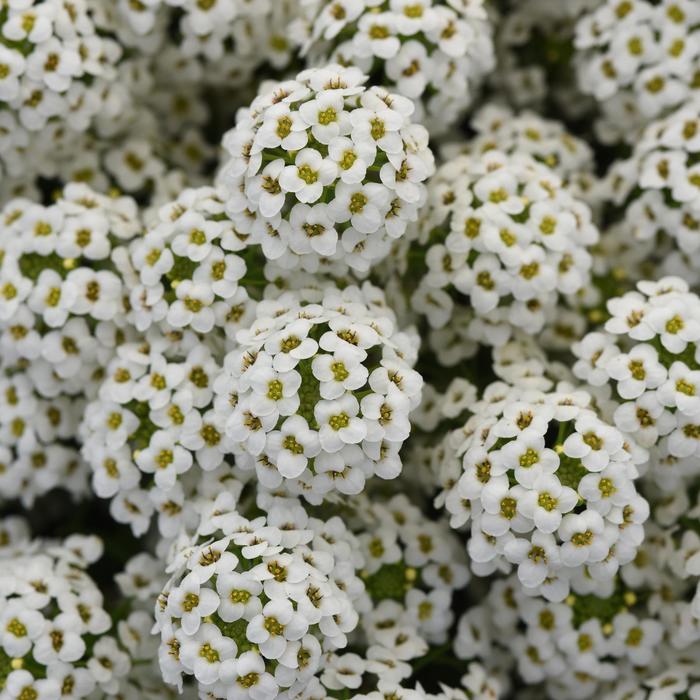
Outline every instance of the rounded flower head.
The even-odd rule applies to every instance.
[[[420,282],[413,295],[413,304],[433,328],[443,328],[457,316],[466,300],[472,319],[467,331],[474,340],[498,346],[507,340],[514,327],[534,334],[539,332],[555,311],[558,299],[584,289],[590,279],[591,257],[587,249],[598,240],[598,232],[592,222],[590,209],[572,196],[550,169],[524,154],[506,155],[497,151],[488,151],[480,155],[460,156],[442,166],[430,183],[428,206],[418,229],[418,239],[410,248],[410,255],[423,254]]]
[[[309,5],[309,37],[302,50],[312,64],[319,65],[332,61],[355,66],[368,73],[374,84],[383,85],[403,96],[415,100],[418,107],[418,120],[426,124],[432,133],[444,132],[461,118],[472,102],[485,75],[492,69],[494,62],[491,22],[482,1],[466,3],[443,0],[393,0],[383,4],[370,0],[339,4],[334,0],[323,0]]]
[[[516,112],[509,108],[495,103],[490,103],[479,109],[471,120],[471,125],[477,135],[468,142],[447,143],[441,150],[442,157],[449,160],[461,153],[476,155],[492,150],[497,150],[509,155],[527,154],[553,171],[573,195],[593,207],[597,204],[600,194],[594,174],[594,154],[589,144],[570,133],[561,122],[545,118],[536,112],[527,110]]]
[[[338,291],[285,293],[276,300],[260,301],[254,325],[236,335],[240,347],[225,358],[223,374],[215,385],[217,416],[222,421],[241,469],[255,469],[259,482],[272,489],[283,483],[317,503],[332,490],[347,494],[360,494],[368,477],[394,478],[401,472],[399,449],[410,433],[409,413],[420,401],[422,378],[411,368],[417,353],[414,339],[395,330],[395,321],[378,289],[367,285]]]
[[[138,276],[138,282],[131,286],[129,297],[131,306],[130,319],[139,330],[144,330],[157,323],[165,330],[190,329],[203,334],[222,327],[229,338],[251,319],[253,303],[242,283],[248,266],[242,254],[247,237],[239,234],[225,214],[221,191],[208,187],[184,190],[176,200],[160,208],[158,222],[130,245],[130,260]]]
[[[0,490],[3,498],[19,498],[28,506],[53,488],[62,487],[77,495],[86,493],[86,466],[79,456],[75,437],[86,400],[95,397],[103,373],[118,344],[136,335],[127,325],[123,266],[126,242],[140,231],[136,202],[129,197],[109,197],[96,193],[87,186],[75,183],[66,187],[53,205],[44,206],[20,197],[6,203],[0,215],[0,382],[2,393]]]
[[[114,624],[102,593],[87,570],[102,556],[103,544],[98,537],[74,535],[63,541],[33,540],[26,542],[21,550],[3,553],[0,580],[0,657],[5,661],[1,674],[5,697],[43,699],[66,697],[77,700],[98,695],[112,696],[130,692],[142,682],[151,687],[155,684],[153,661],[157,645],[148,637],[154,619],[142,610],[135,610]]]
[[[363,589],[351,563],[356,560],[357,542],[338,517],[326,522],[303,516],[303,522],[287,526],[284,507],[272,504],[268,515],[249,520],[236,511],[235,501],[224,496],[215,498],[213,515],[204,515],[192,542],[176,556],[169,570],[175,571],[156,603],[156,631],[161,637],[161,667],[167,681],[181,686],[183,675],[193,677],[202,690],[216,684],[223,696],[246,698],[272,698],[295,684],[307,684],[323,670],[326,653],[344,647],[359,618],[352,604]],[[285,523],[284,531],[273,522]]]
[[[461,443],[447,439],[443,458],[452,463],[455,454],[462,464],[462,474],[448,486],[444,504],[458,524],[464,521],[462,498],[470,503],[471,536],[467,548],[477,573],[489,574],[496,568],[515,569],[524,588],[552,600],[561,600],[568,594],[570,578],[584,570],[596,580],[606,581],[634,557],[649,506],[636,492],[634,481],[638,474],[637,465],[647,456],[614,427],[601,420],[595,412],[590,395],[562,383],[550,392],[500,385],[507,392],[504,400],[496,404],[481,400],[472,408],[474,416],[455,437],[466,436]],[[562,585],[550,585],[557,579]]]
[[[546,600],[521,587],[518,577],[514,575],[493,585],[481,606],[467,611],[460,622],[458,647],[467,652],[493,653],[503,645],[514,657],[518,674],[526,684],[544,683],[548,694],[554,697],[572,697],[585,690],[583,697],[593,697],[597,691],[606,697],[613,682],[618,681],[624,690],[629,690],[628,685],[648,676],[654,667],[666,625],[653,606],[648,604],[646,587],[629,586],[616,577],[605,583],[580,577],[571,581],[575,590],[562,601]],[[476,639],[470,631],[475,628],[484,634]],[[624,669],[626,662],[631,662],[629,671]],[[668,668],[661,662],[657,668]],[[645,698],[654,696],[632,695]]]
[[[203,480],[208,473],[215,479],[233,448],[225,432],[225,421],[214,407],[214,386],[221,369],[208,347],[192,332],[162,334],[153,327],[140,342],[122,344],[107,367],[97,398],[87,406],[80,429],[83,442],[82,453],[92,470],[92,485],[98,496],[112,499],[111,513],[118,521],[128,523],[137,535],[146,531],[154,514],[158,514],[159,529],[164,537],[173,537],[187,520],[193,504],[186,502],[184,486],[190,491],[198,482],[182,482],[187,472],[195,468]]]
[[[658,4],[645,0],[621,3],[616,0],[605,0],[580,18],[576,24],[575,46],[577,50],[578,82],[581,91],[591,95],[599,104],[603,115],[597,125],[599,135],[608,142],[623,140],[634,143],[641,127],[679,105],[697,93],[697,72],[700,65],[696,38],[700,9],[692,2],[666,2]]]
[[[697,458],[700,435],[700,364],[697,354],[697,344],[700,339],[700,300],[681,279],[669,277],[655,282],[639,282],[637,290],[608,301],[609,319],[602,330],[589,334],[572,347],[578,359],[573,368],[575,375],[595,386],[613,389],[612,414],[616,426],[650,451],[648,475],[660,489],[670,493],[698,474]]]
[[[239,117],[236,127],[224,136],[224,146],[229,156],[220,176],[225,195],[225,207],[237,231],[248,236],[251,243],[260,244],[266,257],[289,269],[299,265],[314,272],[322,260],[338,261],[360,272],[366,272],[370,266],[388,253],[391,242],[405,233],[408,222],[416,220],[418,209],[425,199],[424,181],[432,174],[434,166],[425,128],[411,123],[412,102],[377,87],[364,87],[366,78],[359,69],[331,66],[303,71],[295,80],[283,82],[260,94]]]
[[[629,270],[628,275],[634,282],[645,276],[676,275],[685,279],[693,286],[700,280],[700,245],[697,234],[700,227],[700,214],[697,203],[700,192],[700,171],[697,161],[700,154],[700,119],[698,115],[698,98],[694,98],[672,113],[651,123],[636,140],[630,157],[615,162],[606,176],[604,189],[612,209],[617,212],[615,219],[618,235],[644,251],[643,267],[637,264]]]

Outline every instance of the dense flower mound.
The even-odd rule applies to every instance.
[[[553,602],[530,596],[521,587],[515,576],[497,582],[490,591],[485,606],[471,609],[461,618],[455,647],[459,656],[493,655],[499,647],[508,649],[517,659],[519,675],[529,684],[546,683],[547,697],[561,699],[574,697],[583,698],[596,696],[616,697],[611,690],[622,677],[633,684],[666,669],[669,660],[658,653],[666,627],[659,619],[648,590],[633,588],[620,581],[611,581],[610,590],[601,590],[599,583],[594,581],[584,582],[584,590],[570,595],[563,602]],[[482,636],[484,623],[491,628]]]
[[[700,0],[0,0],[0,700],[666,700],[700,700],[700,98]]]
[[[153,618],[138,609],[114,625],[101,592],[86,570],[102,556],[103,544],[97,537],[72,536],[61,542],[18,539],[12,550],[0,552],[0,684],[3,698],[41,700],[120,697],[141,690],[146,698],[164,697],[152,692],[157,687],[151,666],[156,645],[149,634]]]
[[[424,272],[412,299],[415,310],[424,315],[433,328],[445,327],[465,306],[470,312],[469,332],[473,340],[498,346],[506,341],[515,327],[538,334],[561,296],[574,294],[586,286],[590,277],[591,257],[587,248],[599,239],[588,206],[573,197],[554,173],[525,154],[506,155],[499,151],[489,150],[481,155],[460,156],[442,166],[430,182],[428,204],[421,218],[418,246],[424,253]]]
[[[122,0],[109,9],[111,23],[124,44],[136,46],[147,55],[164,54],[159,59],[166,64],[177,64],[182,68],[184,82],[195,86],[201,82],[219,86],[245,86],[253,77],[254,71],[267,63],[280,71],[288,66],[293,56],[296,43],[290,35],[290,23],[299,16],[301,0],[151,0],[147,2],[129,2]]]
[[[191,329],[199,333],[210,333],[214,327],[224,328],[226,336],[233,338],[236,332],[252,319],[254,305],[242,283],[247,269],[245,260],[240,254],[246,246],[245,236],[240,236],[224,212],[224,204],[221,191],[210,187],[184,190],[175,201],[160,208],[157,222],[141,237],[134,240],[130,247],[130,258],[139,280],[130,290],[131,320],[140,331],[159,323],[164,330]]]
[[[103,110],[109,110],[110,90],[118,75],[116,66],[124,51],[119,43],[105,34],[97,23],[89,2],[66,3],[61,0],[28,0],[21,2],[11,2],[4,8],[0,22],[0,175],[19,175],[32,164],[25,159],[25,152],[38,132],[45,133],[56,127],[74,132],[84,132]]]
[[[26,199],[10,200],[2,209],[0,224],[2,255],[0,259],[0,327],[6,330],[12,324],[11,333],[6,333],[7,350],[12,356],[33,359],[40,355],[55,367],[62,379],[71,378],[90,367],[91,355],[80,358],[80,353],[87,353],[95,347],[81,341],[91,334],[88,321],[105,329],[125,322],[124,289],[122,274],[126,242],[140,232],[138,209],[135,200],[127,197],[114,198],[96,193],[86,186],[75,183],[66,187],[55,204],[45,207]],[[53,346],[62,346],[59,335],[71,328],[77,334],[74,353],[63,344],[63,351]],[[46,342],[37,342],[40,331]]]
[[[192,494],[188,482],[182,483],[189,470],[213,472],[222,465],[233,448],[225,433],[226,416],[214,408],[214,387],[220,368],[210,349],[193,332],[162,334],[154,329],[141,341],[122,344],[108,366],[97,396],[86,408],[81,429],[83,457],[91,466],[93,488],[99,497],[112,499],[111,512],[116,521],[128,523],[136,535],[145,532],[155,512],[172,516],[159,519],[161,535],[172,538],[192,506],[185,499]]]
[[[473,102],[485,75],[494,67],[494,53],[491,23],[483,0],[472,2],[444,0],[345,0],[319,0],[310,4],[310,35],[303,50],[312,64],[321,65],[332,62],[355,66],[370,75],[371,80],[415,101],[418,108],[418,118],[435,134],[442,132],[458,121]]]
[[[329,66],[302,71],[296,78],[262,90],[250,107],[240,113],[236,127],[224,136],[224,146],[229,156],[220,178],[226,189],[225,208],[238,232],[250,235],[250,242],[262,246],[266,257],[287,268],[300,266],[315,272],[321,258],[330,258],[362,273],[388,253],[391,242],[403,235],[409,222],[417,220],[418,210],[425,200],[425,181],[434,170],[426,129],[410,121],[414,107],[411,101],[375,86],[365,87],[366,78],[359,69]]]
[[[548,393],[498,383],[490,386],[463,428],[447,436],[441,467],[454,473],[453,484],[443,498],[453,527],[461,527],[470,522],[471,536],[467,546],[474,572],[481,575],[516,567],[519,580],[527,592],[540,594],[549,600],[560,601],[586,576],[601,582],[609,581],[622,565],[632,560],[643,537],[643,524],[649,513],[648,503],[636,492],[637,465],[646,459],[645,451],[635,446],[621,431],[600,419],[588,392],[563,383]]]
[[[373,499],[359,505],[362,515],[362,530],[358,535],[364,566],[361,576],[372,604],[371,608],[361,615],[361,623],[369,644],[384,649],[394,658],[404,661],[423,656],[431,646],[445,644],[454,618],[452,610],[453,596],[468,583],[470,576],[465,551],[445,521],[432,522],[403,493],[384,501]]]
[[[444,158],[450,160],[460,154],[478,155],[491,150],[497,150],[509,155],[524,153],[553,170],[573,195],[593,206],[599,195],[594,172],[594,161],[592,149],[586,142],[570,133],[562,122],[544,118],[536,112],[525,110],[517,113],[507,106],[491,103],[480,108],[471,119],[471,126],[477,133],[470,141],[449,143],[440,150]]]
[[[659,488],[672,492],[700,474],[697,461],[700,445],[699,411],[696,407],[700,385],[700,363],[697,347],[700,336],[700,298],[690,291],[683,280],[671,277],[655,282],[640,282],[637,290],[608,301],[610,316],[603,329],[589,334],[572,348],[578,359],[573,368],[575,374],[592,386],[611,388],[614,424],[650,451],[649,476]]]
[[[349,634],[359,622],[353,602],[364,590],[352,564],[357,562],[357,541],[338,517],[325,522],[303,515],[302,523],[287,520],[291,513],[273,504],[267,515],[246,519],[236,508],[235,498],[219,497],[211,514],[204,515],[192,543],[175,556],[170,568],[174,571],[156,605],[156,628],[161,637],[160,664],[165,681],[181,686],[183,675],[193,676],[202,696],[262,700],[296,696],[310,686],[326,662],[324,654],[346,646]]]
[[[697,238],[700,227],[700,208],[698,204],[700,193],[700,122],[699,109],[700,101],[696,99],[689,102],[668,116],[651,123],[636,142],[630,158],[615,162],[606,177],[611,205],[624,237],[643,246],[652,245],[646,261],[653,264],[652,271],[656,277],[665,274],[680,275],[692,284],[697,284],[700,279],[700,243]]]
[[[58,485],[77,495],[86,493],[86,472],[74,440],[86,400],[95,396],[106,365],[116,346],[131,334],[125,327],[124,285],[120,265],[125,243],[140,230],[136,203],[128,198],[112,198],[99,195],[83,185],[74,184],[64,189],[54,205],[42,206],[24,198],[9,201],[0,214],[0,381],[2,400],[0,463],[0,481],[3,499],[20,498],[27,505]]]
[[[423,379],[413,368],[419,344],[414,336],[399,331],[380,290],[366,283],[362,288],[312,290],[283,293],[278,299],[260,301],[251,327],[237,334],[238,347],[225,357],[223,373],[214,386],[216,394],[214,414],[225,428],[225,436],[236,455],[236,465],[245,471],[254,469],[261,485],[275,490],[282,484],[317,504],[330,492],[357,494],[363,490],[367,479],[375,475],[385,479],[397,478],[401,470],[400,448],[410,433],[409,412],[419,404]]]
[[[700,18],[700,7],[690,0],[666,0],[658,3],[648,0],[606,0],[599,7],[581,17],[577,23],[575,40],[578,64],[578,82],[581,90],[593,96],[600,104],[602,116],[598,134],[608,141],[623,139],[633,142],[639,129],[668,110],[677,107],[697,92],[700,85],[700,52],[696,35]]]

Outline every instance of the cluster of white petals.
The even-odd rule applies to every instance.
[[[585,14],[578,20],[574,41],[577,52],[578,83],[582,92],[592,95],[599,104],[602,112],[598,131],[601,138],[611,141],[623,139],[634,144],[639,129],[669,110],[679,106],[698,91],[700,84],[698,80],[700,68],[700,44],[696,35],[700,18],[700,7],[691,0],[664,0],[658,3],[648,0],[605,0],[600,6]]]
[[[421,402],[422,377],[413,369],[419,343],[413,335],[399,331],[392,311],[386,305],[381,291],[367,283],[361,288],[355,287],[283,293],[278,299],[260,301],[252,325],[237,334],[238,347],[225,356],[223,372],[215,385],[214,414],[221,422],[239,468],[254,471],[261,485],[273,490],[283,485],[313,503],[320,503],[328,493],[359,494],[371,476],[393,479],[401,473],[400,449],[410,432],[409,412]]]
[[[425,250],[425,271],[412,298],[413,309],[426,317],[431,327],[440,328],[448,325],[464,308],[470,312],[468,332],[473,340],[498,346],[508,340],[514,327],[534,334],[540,332],[561,296],[575,294],[589,283],[592,260],[587,248],[598,241],[598,232],[587,205],[573,197],[553,171],[522,152],[509,156],[497,150],[488,150],[481,154],[459,156],[443,165],[430,181],[428,203],[420,221],[417,245]]]
[[[357,67],[371,76],[372,81],[415,101],[417,108],[417,118],[428,127],[432,134],[439,134],[458,121],[476,98],[481,82],[494,65],[494,54],[491,23],[484,0],[340,0],[312,0],[307,15],[309,37],[304,43],[303,52],[314,66],[334,62]]]
[[[484,575],[516,568],[519,581],[529,594],[537,593],[548,600],[563,601],[580,579],[589,578],[604,584],[614,577],[619,567],[633,560],[644,535],[643,522],[649,517],[649,504],[638,494],[635,483],[647,454],[618,429],[599,418],[589,393],[562,383],[549,393],[498,382],[489,386],[463,428],[447,435],[439,469],[452,475],[452,487],[438,498],[451,516],[451,526],[460,528],[469,523],[471,530],[467,547],[475,574]]]
[[[333,65],[305,70],[294,79],[264,89],[239,117],[235,128],[225,135],[223,144],[229,156],[219,178],[225,189],[225,209],[237,230],[250,236],[250,242],[261,246],[267,258],[286,268],[299,267],[316,272],[320,259],[331,259],[362,273],[388,253],[392,241],[404,235],[409,222],[415,221],[426,196],[424,182],[435,170],[425,128],[410,121],[415,105],[408,99],[376,86],[364,87],[367,77],[358,69]]]
[[[0,700],[700,700],[700,96],[700,0],[0,0]]]
[[[606,195],[612,207],[616,208],[620,236],[644,250],[646,263],[652,263],[655,276],[678,275],[694,286],[700,281],[700,203],[700,101],[692,100],[674,112],[650,124],[635,143],[631,156],[627,159],[616,161],[606,176]],[[631,276],[639,278],[641,272],[633,271]]]
[[[303,524],[284,522],[290,514],[273,506],[266,516],[245,518],[233,497],[225,493],[213,502],[211,512],[203,517],[191,543],[176,554],[171,563],[172,576],[159,597],[156,612],[156,629],[161,638],[159,657],[164,680],[182,687],[183,675],[193,676],[202,695],[209,697],[266,700],[282,697],[297,697],[323,669],[327,653],[347,646],[347,636],[356,626],[359,618],[353,604],[364,589],[355,572],[357,542],[339,517],[325,522],[305,516]]]
[[[149,633],[154,618],[143,610],[135,610],[115,624],[105,608],[104,596],[87,571],[102,555],[104,546],[100,538],[74,535],[61,542],[30,540],[25,524],[3,519],[0,526],[13,532],[14,540],[0,555],[0,673],[2,697],[14,700],[47,700],[120,697],[128,697],[135,693],[152,700],[168,697],[160,690],[152,663],[158,645]]]
[[[246,246],[245,237],[240,235],[224,212],[223,194],[214,187],[185,189],[176,200],[160,207],[157,219],[145,234],[135,239],[130,246],[130,261],[138,278],[129,288],[130,310],[129,319],[141,332],[156,324],[165,330],[191,329],[199,333],[210,333],[215,326],[224,329],[226,336],[233,338],[236,332],[252,320],[254,305],[241,281],[247,270],[246,261],[240,254]]]
[[[593,387],[602,387],[610,393],[610,412],[616,426],[650,451],[649,475],[659,489],[666,491],[677,489],[700,473],[696,457],[700,452],[700,352],[697,347],[700,340],[700,298],[688,290],[688,285],[679,278],[668,277],[655,282],[639,282],[637,290],[607,301],[610,317],[602,329],[589,334],[571,348],[578,359],[573,368],[574,373]]]

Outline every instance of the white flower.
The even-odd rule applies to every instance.
[[[233,622],[239,619],[251,620],[255,616],[261,613],[262,607],[259,596],[263,589],[262,583],[251,576],[234,572],[223,574],[217,576],[216,587],[220,597],[220,603],[217,614],[226,622]]]
[[[0,617],[0,642],[7,653],[13,656],[21,657],[28,653],[32,646],[44,632],[45,622],[43,615],[37,611],[29,609],[24,609],[20,602],[9,600],[6,605]]]
[[[514,476],[519,483],[528,488],[533,488],[536,481],[542,476],[546,476],[555,472],[558,466],[559,459],[554,451],[545,447],[544,438],[539,430],[527,427],[515,440],[504,445],[500,453],[505,467],[514,469]]]
[[[606,557],[610,548],[610,544],[607,540],[604,530],[605,525],[601,516],[595,511],[588,510],[581,514],[569,514],[564,517],[557,531],[563,541],[561,549],[561,561],[568,566],[578,566],[586,562],[595,562],[600,561]]]
[[[578,497],[575,491],[569,487],[563,486],[556,476],[549,474],[542,474],[532,483],[532,489],[523,494],[518,503],[518,508],[524,516],[533,520],[537,529],[547,533],[554,533],[558,528],[562,519],[562,515],[572,510],[578,501]]]
[[[366,78],[357,69],[331,65],[324,68],[311,68],[259,95],[234,130],[223,139],[230,156],[219,177],[225,193],[226,210],[237,229],[251,233],[250,243],[262,245],[266,255],[290,270],[296,258],[305,269],[316,272],[320,263],[332,262],[340,269],[354,268],[365,272],[370,264],[389,254],[389,241],[405,233],[405,220],[417,216],[411,210],[424,199],[424,182],[434,167],[423,127],[410,124],[411,104],[376,87],[361,87]],[[380,182],[374,173],[381,172]]]
[[[621,433],[614,428],[606,425],[593,416],[583,416],[577,420],[575,425],[576,431],[566,439],[563,445],[564,453],[570,457],[580,458],[584,466],[591,471],[600,471],[606,467],[612,456],[622,449],[624,439]]]
[[[295,478],[301,475],[306,468],[309,459],[317,456],[321,449],[319,437],[315,431],[310,430],[306,421],[302,416],[294,415],[285,420],[279,431],[274,431],[268,434],[267,443],[267,448],[279,471],[286,478]]]
[[[278,694],[279,688],[273,676],[265,670],[264,659],[257,653],[253,651],[246,651],[233,662],[229,661],[223,663],[221,674],[222,680],[231,685],[227,696],[237,700],[246,700],[250,698],[257,700],[273,700]]]
[[[151,438],[148,447],[140,452],[136,459],[136,463],[143,472],[155,474],[155,481],[158,486],[165,489],[171,488],[175,483],[178,475],[188,470],[192,464],[192,456],[190,452],[175,444],[173,435],[167,431],[156,431]]]
[[[47,700],[58,697],[60,689],[56,680],[52,679],[35,680],[31,673],[23,669],[21,670],[13,670],[8,675],[5,686],[5,691],[11,700],[19,700],[23,695],[26,697],[30,696],[36,698],[36,700]]]
[[[270,659],[278,659],[285,653],[288,641],[295,641],[301,638],[306,632],[308,624],[301,615],[295,612],[290,601],[274,600],[265,604],[261,613],[252,618],[246,631],[247,638],[252,642],[258,645],[263,656]]]
[[[367,426],[358,415],[360,406],[356,398],[351,394],[346,394],[342,398],[329,401],[322,400],[317,403],[314,409],[314,416],[320,426],[319,435],[320,444],[325,451],[333,453],[339,451],[345,444],[356,444],[362,441],[367,435]]]
[[[199,579],[193,574],[189,574],[181,583],[179,587],[170,592],[168,599],[168,610],[172,615],[180,618],[183,629],[189,635],[195,635],[199,629],[203,618],[213,613],[219,605],[219,596],[209,588],[202,588]]]
[[[195,677],[202,685],[210,685],[219,680],[224,663],[235,656],[237,649],[235,642],[231,639],[223,636],[218,627],[209,623],[203,623],[194,634],[185,640],[180,649],[180,657],[183,664]]]
[[[632,663],[638,666],[646,665],[650,663],[661,640],[663,633],[663,626],[655,620],[638,620],[634,615],[627,613],[619,613],[612,621],[614,631],[610,646],[611,652],[617,656],[627,656]]]
[[[511,539],[504,547],[504,552],[509,561],[518,565],[518,577],[525,587],[535,588],[544,582],[548,575],[550,568],[555,568],[559,561],[559,551],[553,535],[538,531],[534,531],[531,541],[520,538]]]
[[[334,225],[334,221],[330,218],[327,205],[322,202],[311,207],[305,204],[298,204],[293,207],[290,216],[290,231],[289,246],[293,252],[302,255],[314,252],[322,256],[332,256],[336,249],[338,238],[338,233]]]
[[[45,629],[41,637],[37,639],[33,652],[34,658],[41,663],[48,665],[56,661],[67,662],[74,662],[79,660],[84,654],[86,647],[85,643],[77,632],[82,626],[79,617],[70,613],[61,613],[55,617],[49,628]]]

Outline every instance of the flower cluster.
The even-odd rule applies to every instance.
[[[612,687],[639,683],[641,679],[665,669],[666,660],[657,657],[657,651],[664,632],[664,626],[654,613],[647,591],[634,589],[620,581],[614,581],[610,591],[602,591],[596,582],[589,582],[581,592],[569,595],[563,602],[553,602],[530,596],[522,588],[515,576],[498,582],[491,590],[484,605],[468,610],[460,620],[455,646],[458,656],[464,658],[493,655],[499,647],[507,647],[515,656],[520,676],[529,684],[546,682],[547,696],[557,700],[574,697],[587,698],[599,693],[603,697],[619,697],[612,692]],[[645,669],[645,674],[639,673],[638,669]]]
[[[525,154],[506,155],[499,151],[490,150],[480,155],[458,157],[442,166],[430,182],[428,204],[421,220],[418,245],[424,252],[424,273],[412,298],[415,310],[424,315],[433,328],[445,327],[466,300],[473,315],[469,330],[472,339],[498,346],[507,340],[514,326],[535,334],[541,330],[560,295],[571,295],[586,287],[592,260],[587,248],[598,240],[598,231],[592,222],[590,208],[572,196],[553,172]]]
[[[700,447],[699,395],[700,391],[700,359],[697,348],[700,337],[700,297],[688,291],[687,283],[678,278],[664,278],[657,282],[639,282],[638,289],[608,302],[610,317],[603,329],[588,334],[572,348],[578,360],[573,367],[574,373],[593,387],[612,389],[612,415],[615,425],[650,451],[649,476],[663,491],[672,491],[700,474],[696,456]]]
[[[194,86],[200,82],[223,87],[229,82],[236,86],[243,86],[252,79],[256,69],[268,65],[278,70],[286,69],[294,56],[296,44],[290,36],[290,24],[299,18],[302,0],[148,0],[148,2],[117,2],[110,12],[109,24],[125,44],[138,46],[149,56],[159,51],[164,54],[161,60],[166,64],[170,62],[180,64],[184,81]]]
[[[239,253],[246,247],[245,237],[240,235],[225,214],[221,192],[211,187],[184,190],[175,201],[163,206],[159,211],[158,222],[151,227],[144,236],[134,240],[130,248],[130,259],[139,281],[130,288],[131,320],[138,329],[143,331],[155,323],[167,330],[191,329],[199,333],[209,333],[215,327],[224,328],[226,336],[233,338],[239,329],[246,326],[253,316],[253,303],[242,283],[247,268],[245,260]]]
[[[606,583],[622,565],[632,560],[643,537],[643,524],[650,512],[647,502],[636,492],[637,465],[646,460],[645,452],[626,439],[624,434],[597,416],[590,394],[562,383],[549,393],[497,383],[488,387],[464,428],[447,436],[442,460],[447,464],[442,468],[455,474],[453,485],[442,497],[454,528],[472,522],[468,549],[474,572],[483,575],[517,566],[518,578],[524,588],[554,601],[562,601],[579,579],[587,577]]]
[[[700,0],[0,0],[0,700],[586,700],[700,700],[700,96]]]
[[[309,37],[304,46],[304,52],[315,66],[333,62],[355,66],[369,74],[374,84],[383,85],[416,102],[419,120],[427,125],[431,133],[441,133],[458,121],[473,102],[484,76],[493,68],[494,58],[491,23],[483,0],[472,2],[437,0],[323,0],[311,4]]]
[[[309,686],[325,665],[325,654],[347,646],[347,635],[357,626],[358,618],[353,602],[362,592],[362,584],[355,574],[357,542],[339,517],[325,522],[308,517],[303,509],[288,512],[273,505],[267,515],[248,519],[241,514],[234,499],[223,496],[216,499],[213,512],[203,517],[192,543],[176,555],[171,565],[174,571],[156,605],[156,629],[161,637],[159,660],[165,681],[181,687],[183,675],[193,676],[202,696],[270,700],[285,692],[292,698]]]
[[[445,522],[432,522],[402,493],[386,501],[373,499],[361,505],[363,529],[358,538],[365,565],[360,575],[373,604],[371,611],[362,615],[361,622],[369,643],[388,651],[391,656],[403,662],[425,655],[430,645],[445,644],[454,618],[452,610],[453,594],[466,586],[470,577],[465,551]]]
[[[193,507],[185,501],[193,494],[182,481],[188,471],[196,465],[198,472],[216,472],[233,448],[225,432],[226,417],[214,407],[214,387],[220,368],[210,349],[192,332],[162,334],[154,329],[141,341],[119,345],[115,356],[108,365],[96,399],[86,406],[80,432],[83,444],[82,455],[91,467],[93,489],[98,496],[111,499],[111,514],[119,522],[128,523],[137,536],[146,531],[155,512],[159,513],[159,529],[164,537],[175,536]]]
[[[128,198],[111,198],[99,195],[83,185],[75,184],[66,187],[55,204],[45,207],[23,198],[9,201],[0,214],[0,383],[2,390],[0,477],[3,498],[21,498],[25,505],[59,485],[78,495],[86,491],[86,472],[74,441],[87,398],[95,396],[105,367],[116,346],[128,336],[125,324],[124,285],[119,267],[126,241],[140,231],[135,201]]]
[[[114,198],[99,194],[81,184],[71,184],[65,188],[55,205],[42,206],[24,198],[8,201],[1,212],[2,256],[0,260],[0,323],[4,329],[11,324],[19,326],[13,334],[15,343],[8,342],[8,351],[19,358],[34,359],[38,349],[63,379],[89,368],[90,355],[79,361],[65,359],[66,354],[50,350],[51,346],[61,345],[60,340],[46,343],[49,347],[40,347],[36,340],[37,328],[46,329],[43,335],[64,330],[72,326],[90,336],[87,322],[120,324],[125,314],[121,269],[125,243],[140,231],[137,203],[128,197]],[[90,350],[78,341],[76,353]]]
[[[27,165],[24,155],[36,132],[45,132],[55,127],[76,132],[85,131],[108,104],[113,81],[117,78],[116,65],[122,54],[122,47],[102,32],[95,22],[87,1],[68,5],[61,0],[10,2],[0,17],[0,166],[0,174],[20,175]]]
[[[115,697],[142,689],[145,697],[155,697],[148,692],[148,685],[154,686],[154,678],[147,667],[153,658],[155,643],[149,636],[152,618],[143,611],[135,610],[115,626],[105,607],[103,595],[86,570],[101,557],[103,543],[96,537],[71,536],[62,542],[34,540],[11,552],[1,552],[0,595],[0,686],[3,698],[45,700]],[[144,668],[138,672],[135,664],[140,664]]]
[[[700,7],[690,0],[667,0],[657,3],[646,0],[605,0],[599,7],[581,17],[576,26],[575,45],[577,49],[578,81],[581,90],[593,96],[600,104],[602,116],[598,131],[601,137],[609,141],[624,139],[633,142],[640,128],[670,109],[679,106],[699,89],[700,45],[695,34],[700,20]]]
[[[588,144],[567,131],[563,123],[544,118],[536,112],[524,111],[517,113],[507,107],[496,104],[488,104],[477,110],[470,124],[477,134],[470,141],[448,143],[440,150],[444,160],[451,160],[460,154],[477,155],[492,150],[500,151],[510,156],[525,153],[552,170],[574,196],[593,206],[599,197],[597,182],[594,176],[594,162],[592,150]]]
[[[424,182],[433,172],[433,159],[425,128],[409,121],[414,108],[412,101],[375,86],[363,87],[367,79],[358,68],[326,67],[306,70],[295,78],[263,91],[239,117],[236,127],[224,136],[224,146],[230,156],[220,177],[226,192],[225,208],[237,230],[250,236],[250,242],[261,245],[266,257],[289,269],[299,265],[315,272],[321,259],[337,260],[362,273],[388,253],[391,241],[403,235],[409,222],[414,221],[425,198]]]
[[[396,329],[393,314],[386,306],[381,291],[366,283],[362,288],[354,287],[338,290],[287,292],[276,299],[259,302],[256,317],[249,328],[236,334],[239,347],[226,356],[222,376],[216,381],[214,414],[222,425],[236,455],[237,467],[255,471],[260,484],[274,490],[282,484],[318,504],[330,491],[356,495],[364,489],[366,478],[376,475],[384,479],[395,479],[401,471],[400,448],[410,433],[409,412],[419,404],[423,379],[411,368],[417,356],[417,339]]]
[[[622,236],[643,246],[652,246],[646,257],[646,263],[653,262],[655,277],[667,274],[681,276],[692,284],[697,284],[700,279],[700,243],[697,238],[700,227],[700,166],[697,162],[700,155],[700,129],[699,102],[695,99],[664,118],[651,123],[636,142],[630,158],[616,162],[606,176],[611,206],[615,208]]]

